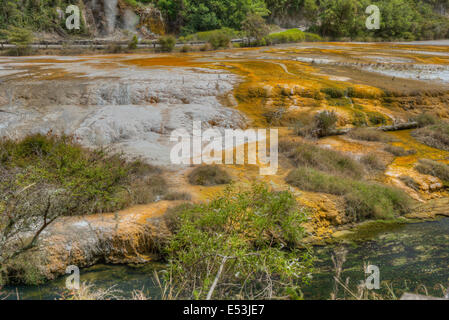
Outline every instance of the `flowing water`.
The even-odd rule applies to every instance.
[[[352,289],[365,278],[363,266],[369,264],[378,266],[380,270],[381,288],[380,292],[385,293],[386,283],[390,283],[399,295],[404,291],[414,291],[419,288],[427,288],[429,295],[442,296],[440,284],[445,287],[449,287],[449,217],[436,221],[410,224],[394,225],[386,229],[362,233],[358,234],[360,241],[352,241],[344,246],[347,250],[347,259],[343,266],[342,279],[349,278]],[[142,267],[98,265],[81,271],[81,281],[86,281],[100,288],[109,288],[113,286],[115,290],[120,290],[123,296],[131,297],[133,290],[143,290],[156,300],[159,296],[159,291],[153,281],[152,275],[154,270],[163,267],[159,264],[152,264]],[[317,258],[315,271],[310,285],[304,288],[305,299],[329,299],[333,288],[333,280],[334,270],[331,256],[339,246],[318,247],[315,249]],[[17,291],[21,299],[58,299],[64,290],[65,277],[39,287],[18,287]],[[16,299],[16,289],[10,287],[6,289],[12,292],[10,299]]]

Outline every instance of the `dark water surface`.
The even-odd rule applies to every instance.
[[[449,287],[449,219],[445,218],[437,221],[402,225],[392,230],[380,232],[371,240],[344,245],[348,252],[343,267],[342,279],[349,277],[352,288],[366,278],[363,267],[366,264],[376,265],[380,268],[381,287],[385,289],[385,284],[389,283],[397,292],[408,291],[413,291],[419,287],[425,286],[430,294],[442,297],[442,291],[438,284]],[[157,300],[159,291],[155,286],[152,275],[154,270],[163,266],[156,264],[141,267],[98,265],[81,271],[81,281],[86,281],[100,288],[109,288],[113,286],[115,290],[120,290],[123,297],[131,297],[132,291],[142,289]],[[329,246],[315,248],[317,258],[315,271],[310,285],[304,288],[305,299],[329,299],[333,286],[334,267],[330,258],[336,247]],[[64,291],[65,277],[38,287],[30,287],[22,286],[17,288],[20,299],[58,299]],[[16,288],[7,288],[12,294],[10,299],[16,299]]]

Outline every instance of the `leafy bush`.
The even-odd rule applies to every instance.
[[[28,29],[12,26],[11,26],[6,30],[2,30],[2,33],[6,35],[8,42],[16,46],[16,48],[11,50],[11,53],[18,56],[28,55],[31,51],[31,45],[34,37],[32,31]]]
[[[418,127],[420,128],[431,125],[435,125],[438,121],[438,118],[431,114],[427,113],[423,113],[419,115],[411,118],[410,120],[418,123]]]
[[[199,41],[210,42],[212,38],[217,37],[218,34],[222,34],[231,39],[236,38],[241,36],[240,32],[231,28],[220,28],[222,29],[217,29],[213,30],[200,32],[189,35],[184,37],[183,39],[188,42],[191,41]]]
[[[321,88],[321,92],[332,98],[341,98],[345,96],[345,93],[343,89],[335,88],[331,87]]]
[[[308,280],[307,273],[311,271],[312,259],[307,250],[298,251],[305,233],[301,225],[306,219],[306,211],[298,206],[293,195],[288,192],[272,192],[263,184],[256,184],[249,190],[227,189],[224,194],[214,199],[209,204],[185,205],[177,208],[166,214],[167,224],[174,234],[162,249],[165,258],[168,262],[167,268],[164,272],[164,278],[173,299],[253,299],[296,298],[300,296],[300,285]]]
[[[43,182],[65,190],[72,194],[70,202],[73,206],[72,214],[85,214],[115,211],[134,204],[141,204],[153,201],[157,196],[165,194],[165,183],[160,174],[160,170],[137,160],[129,162],[117,155],[109,155],[102,150],[96,151],[86,150],[76,143],[69,137],[63,136],[46,136],[38,134],[27,137],[20,141],[6,140],[0,141],[0,168],[5,172],[12,173],[17,187]]]
[[[225,48],[229,47],[232,39],[227,33],[219,31],[218,31],[212,35],[208,41],[211,45],[213,49],[224,48]]]
[[[289,43],[300,42],[305,41],[306,38],[304,32],[298,29],[291,29],[277,33],[274,33],[267,36],[268,41],[273,44]]]
[[[335,129],[338,119],[337,114],[333,111],[328,111],[326,110],[316,114],[315,119],[315,125],[318,130],[319,130],[319,134],[320,136],[324,136],[328,135],[330,131]]]
[[[440,179],[444,182],[445,186],[449,186],[449,165],[439,162],[427,159],[420,159],[415,169],[420,173],[429,175],[434,176]]]
[[[163,36],[159,38],[158,42],[160,46],[160,50],[164,52],[172,52],[176,44],[176,39],[174,36],[170,36]]]
[[[378,112],[366,112],[367,117],[368,115],[369,122],[373,125],[385,125],[387,122],[387,117],[382,114]]]
[[[190,46],[186,45],[184,45],[181,49],[180,51],[184,53],[186,53],[190,51],[191,51],[192,48]]]
[[[353,117],[352,124],[355,126],[366,126],[367,124],[367,122],[366,117],[364,113],[358,110],[354,110],[353,113]]]
[[[305,37],[305,41],[310,42],[316,42],[323,41],[322,37],[318,35],[313,33],[306,32],[304,33]]]
[[[192,185],[197,185],[210,186],[223,184],[227,184],[231,182],[231,179],[227,172],[215,165],[205,165],[198,167],[191,172],[188,177],[189,181]]]
[[[21,140],[0,140],[0,278],[8,282],[35,284],[41,282],[42,276],[36,265],[43,265],[32,259],[40,259],[37,251],[32,250],[36,245],[41,233],[59,217],[71,215],[84,215],[93,213],[112,212],[134,204],[142,204],[151,202],[164,195],[166,186],[159,170],[138,160],[128,162],[118,155],[108,155],[103,150],[93,151],[82,148],[69,137],[45,136],[37,134]]]
[[[264,38],[270,33],[269,26],[265,22],[265,20],[260,16],[256,14],[249,14],[246,18],[242,23],[242,29],[248,39],[249,45],[251,45],[251,39],[254,38],[257,44],[262,46],[267,45],[267,41]]]
[[[139,43],[138,39],[136,35],[134,35],[132,39],[129,43],[128,45],[128,49],[133,50],[137,49],[138,43]]]
[[[429,126],[415,130],[412,134],[417,140],[429,146],[440,149],[444,150],[449,151],[449,123],[443,122],[438,124]]]
[[[302,190],[316,192],[326,193],[343,196],[345,200],[346,206],[345,210],[348,218],[354,221],[360,221],[371,218],[376,219],[388,219],[407,212],[410,207],[410,200],[407,195],[400,190],[375,183],[360,181],[333,175],[318,171],[311,168],[301,167],[289,173],[286,179],[288,183]]]
[[[329,111],[325,110],[316,114],[313,118],[307,116],[305,119],[299,120],[295,123],[295,133],[300,136],[312,138],[317,138],[324,137],[328,135],[336,128],[336,124],[338,120],[337,114],[333,111]]]

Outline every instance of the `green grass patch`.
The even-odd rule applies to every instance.
[[[351,131],[346,135],[352,139],[365,141],[376,142],[391,142],[395,140],[395,139],[386,133],[382,131],[371,128],[357,128]]]
[[[282,140],[279,145],[280,151],[286,154],[287,157],[292,160],[293,164],[296,166],[308,167],[312,168],[336,175],[347,176],[347,177],[360,178],[363,176],[363,168],[360,163],[348,156],[340,152],[329,149],[325,149],[317,146],[306,143],[293,142],[286,140]]]
[[[408,196],[400,190],[372,182],[360,181],[333,175],[310,168],[304,167],[300,167],[289,174],[286,179],[288,183],[302,190],[314,192],[326,193],[345,197],[345,209],[347,217],[353,221],[362,221],[368,219],[391,219],[407,212],[410,207],[410,200]]]

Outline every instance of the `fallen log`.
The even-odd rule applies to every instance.
[[[419,126],[417,122],[408,122],[404,123],[400,123],[392,125],[379,127],[376,129],[381,130],[386,132],[389,131],[395,131],[413,129],[418,128],[418,126]]]

